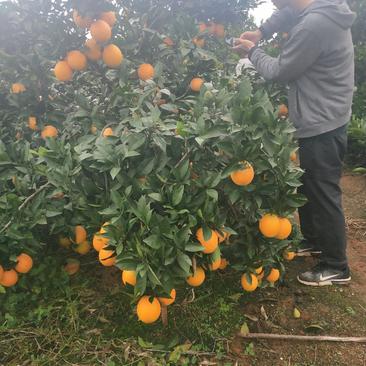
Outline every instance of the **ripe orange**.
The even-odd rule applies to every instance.
[[[207,29],[207,25],[204,23],[199,23],[198,28],[199,32],[202,33],[206,31]]]
[[[3,277],[4,271],[3,267],[0,265],[0,282],[2,278]]]
[[[151,302],[149,296],[142,296],[138,302],[137,307],[137,313],[138,319],[144,323],[149,324],[150,324],[156,321],[160,317],[161,311],[161,306],[159,301],[157,298],[153,297]]]
[[[102,265],[107,266],[107,267],[112,266],[115,264],[116,260],[115,254],[113,250],[109,250],[102,248],[99,252],[99,260]]]
[[[65,271],[70,275],[73,275],[79,271],[80,267],[80,263],[78,260],[74,259],[67,259],[67,262],[65,266],[64,267]]]
[[[123,54],[119,48],[119,47],[113,44],[109,44],[111,45],[106,46],[103,51],[103,60],[106,65],[112,68],[117,68],[122,62],[124,57]]]
[[[288,114],[288,109],[286,105],[285,104],[281,104],[279,107],[278,113],[278,117],[281,118],[287,118]]]
[[[100,235],[102,233],[100,232],[94,235],[92,244],[93,244],[94,249],[98,252],[103,248],[108,245],[109,241],[109,238],[104,237]]]
[[[87,254],[90,250],[91,249],[91,245],[90,245],[89,241],[86,240],[77,245],[76,249],[75,247],[75,252],[79,253],[79,254],[83,255]]]
[[[31,257],[29,255],[25,253],[21,253],[17,258],[17,265],[15,266],[15,270],[20,273],[28,273],[31,269],[33,266],[33,261]]]
[[[103,137],[106,137],[113,136],[113,132],[112,128],[108,127],[109,128],[105,128],[102,134]]]
[[[172,289],[170,293],[170,298],[168,298],[158,297],[158,299],[162,305],[167,306],[168,306],[174,303],[176,298],[176,290],[174,289]]]
[[[278,269],[274,268],[272,268],[268,276],[266,277],[267,281],[271,282],[272,283],[276,282],[279,278],[280,277],[280,273]]]
[[[41,137],[44,139],[48,138],[52,138],[57,137],[58,133],[58,129],[51,125],[46,125],[43,129],[41,133]]]
[[[225,270],[229,263],[224,257],[223,259],[222,257],[221,262],[219,269],[221,270]]]
[[[109,24],[106,21],[102,20],[97,20],[91,24],[90,29],[91,36],[98,42],[105,42],[109,40],[111,38],[112,34],[111,28]]]
[[[261,266],[257,268],[256,267],[255,272],[257,274],[261,274],[263,270],[263,267]]]
[[[59,245],[64,248],[69,248],[71,244],[71,240],[69,238],[65,237],[59,237]]]
[[[253,180],[255,174],[252,165],[247,162],[243,162],[244,166],[243,168],[236,171],[232,172],[230,176],[232,180],[236,185],[243,186],[249,185]]]
[[[24,85],[25,84],[19,83],[13,83],[11,87],[11,89],[12,93],[16,94],[24,92],[26,89]]]
[[[297,160],[297,156],[296,152],[292,151],[294,152],[291,152],[290,156],[290,160],[294,162],[298,161]]]
[[[288,251],[286,250],[283,255],[284,259],[288,260],[289,261],[293,260],[296,257],[296,253],[292,251]]]
[[[171,47],[174,45],[174,41],[169,37],[165,37],[163,40],[163,43],[168,46]]]
[[[90,38],[86,40],[84,45],[86,49],[87,48],[89,49],[96,48],[100,48],[100,45],[92,38]]]
[[[279,232],[280,228],[280,221],[277,215],[271,214],[266,214],[260,219],[259,224],[259,229],[262,234],[266,237],[268,238],[272,238],[276,236]]]
[[[216,24],[214,22],[210,22],[207,27],[209,35],[210,34],[214,34],[215,30],[215,28]]]
[[[92,21],[92,19],[88,17],[84,17],[80,16],[77,10],[74,10],[73,13],[73,19],[76,25],[81,28],[87,28],[91,25]]]
[[[135,286],[137,282],[137,280],[136,271],[132,270],[123,270],[122,273],[122,281],[124,285],[130,284],[128,285]]]
[[[198,267],[197,266],[196,271],[192,276],[188,277],[186,281],[190,286],[197,287],[201,285],[204,282],[205,278],[205,274],[204,270],[200,267]]]
[[[192,42],[197,46],[195,47],[203,48],[205,45],[205,39],[201,37],[194,37],[192,40]]]
[[[211,234],[210,238],[206,240],[204,236],[203,228],[199,228],[196,233],[196,237],[197,239],[204,248],[203,253],[208,254],[212,253],[217,249],[218,245],[218,237],[216,231],[210,229]]]
[[[253,292],[258,286],[258,281],[257,277],[253,274],[249,274],[249,275],[251,279],[251,283],[248,281],[247,274],[243,274],[241,278],[241,284],[243,289],[248,292]]]
[[[107,11],[109,12],[104,12],[100,15],[100,19],[104,21],[109,24],[110,27],[113,27],[116,21],[116,16],[114,11]]]
[[[292,229],[292,225],[290,221],[286,218],[279,218],[279,228],[278,232],[276,236],[277,239],[282,240],[287,239],[288,237],[291,233]]]
[[[86,241],[87,237],[87,233],[85,229],[82,225],[77,225],[76,227],[75,225],[74,231],[75,243],[77,244],[81,244],[81,243]]]
[[[67,62],[71,68],[71,69],[76,70],[83,70],[85,69],[87,65],[87,61],[86,57],[81,51],[77,50],[73,50],[73,51],[68,52],[66,59]]]
[[[225,36],[225,26],[222,24],[215,24],[214,27],[214,33],[216,37],[220,38],[224,38]]]
[[[219,269],[221,264],[221,257],[220,257],[214,261],[213,262],[209,264],[209,267],[210,271],[215,271]]]
[[[28,119],[28,127],[33,130],[36,130],[37,128],[37,122],[36,117],[32,116],[31,115]]]
[[[201,78],[193,78],[190,83],[190,86],[191,90],[198,92],[201,88],[204,82],[205,81]]]
[[[11,287],[17,283],[18,279],[18,273],[13,269],[9,270],[6,270],[4,271],[1,279],[0,284],[1,285],[5,287]]]
[[[58,61],[55,66],[54,71],[55,77],[60,81],[69,81],[72,79],[73,73],[73,72],[69,64],[65,61]]]
[[[150,64],[143,64],[139,66],[138,71],[138,75],[140,79],[145,81],[153,78],[153,77],[155,73],[154,67]]]
[[[85,53],[85,54],[89,60],[95,61],[99,60],[102,56],[101,48],[100,47],[93,38],[91,38],[86,40],[85,45],[86,50]]]

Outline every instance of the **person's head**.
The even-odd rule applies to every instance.
[[[272,0],[272,3],[277,7],[275,8],[281,9],[287,7],[297,8],[301,8],[305,7],[309,4],[315,0]]]

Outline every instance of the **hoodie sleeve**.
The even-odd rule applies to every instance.
[[[259,74],[266,79],[286,83],[297,79],[315,62],[320,55],[322,51],[321,43],[317,36],[311,31],[303,28],[302,30],[291,35],[290,39],[286,42],[285,47],[279,57],[275,58],[268,55],[260,48],[254,48],[249,57]]]
[[[274,33],[283,32],[287,32],[296,24],[296,20],[297,14],[294,10],[289,7],[286,7],[277,11],[265,22],[259,27],[262,33],[264,39],[270,39]]]

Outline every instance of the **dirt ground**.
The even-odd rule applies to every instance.
[[[291,264],[284,286],[264,294],[263,301],[258,304],[249,304],[244,306],[243,310],[253,321],[249,319],[249,327],[251,332],[261,332],[287,334],[310,334],[348,336],[366,336],[366,176],[345,175],[342,179],[343,201],[347,225],[348,247],[348,255],[352,273],[352,283],[348,286],[324,288],[307,288],[296,283],[296,273],[300,270],[311,266],[315,260],[308,258],[299,258]],[[249,342],[236,337],[231,344],[231,352],[237,356],[237,365],[286,366],[334,366],[338,365],[359,366],[366,366],[366,344],[279,341],[254,341],[255,356],[243,356],[243,353],[248,353]],[[298,308],[301,313],[301,319],[295,319],[292,314],[294,307]],[[263,317],[262,305],[269,318],[267,322]]]

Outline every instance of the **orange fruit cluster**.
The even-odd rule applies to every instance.
[[[19,276],[18,274],[26,274],[32,269],[33,265],[33,260],[31,256],[25,253],[21,253],[17,258],[17,262],[14,268],[8,269],[4,269],[2,265],[0,265],[0,285],[7,287],[12,287],[18,282]]]

